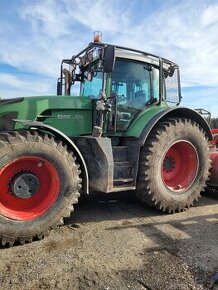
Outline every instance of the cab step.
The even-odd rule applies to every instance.
[[[129,161],[122,161],[120,162],[114,162],[114,178],[115,180],[121,178],[125,179],[131,176],[131,165]]]
[[[134,186],[117,186],[113,187],[113,188],[112,192],[127,191],[135,190],[137,188]]]
[[[113,144],[112,148],[114,163],[114,172],[113,177],[114,175],[113,186],[113,191],[119,191],[132,190],[136,189],[137,164],[137,162],[135,154],[135,150],[138,150],[137,144],[133,142],[126,142],[126,144],[114,145]]]
[[[112,146],[112,147],[114,162],[120,162],[127,161],[128,159],[128,146]]]
[[[131,184],[135,181],[134,180],[133,178],[124,178],[126,179],[122,178],[118,178],[120,179],[114,179],[114,186],[118,186],[127,184]]]

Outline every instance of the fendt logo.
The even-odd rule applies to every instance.
[[[85,118],[85,116],[83,115],[78,114],[74,115],[64,114],[58,114],[57,117],[57,119],[62,120],[81,120]]]

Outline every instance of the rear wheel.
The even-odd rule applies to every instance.
[[[63,218],[68,217],[73,210],[73,206],[78,200],[81,180],[79,177],[80,172],[79,168],[72,153],[68,152],[66,147],[60,142],[56,142],[53,137],[48,137],[48,135],[40,136],[36,132],[32,133],[27,131],[22,135],[16,132],[9,133],[0,135],[0,238],[3,245],[8,244],[12,246],[16,240],[21,243],[30,242],[36,237],[41,238],[51,228],[59,224],[63,223]]]
[[[208,178],[210,164],[208,143],[203,132],[195,122],[187,119],[170,119],[159,123],[151,133],[144,146],[141,151],[140,158],[140,163],[138,176],[137,195],[140,200],[151,205],[157,206],[164,211],[171,212],[180,211],[192,205],[194,201],[198,199],[202,190],[204,190],[205,185]]]

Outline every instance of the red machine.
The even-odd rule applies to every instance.
[[[210,158],[212,161],[212,167],[210,171],[211,175],[210,176],[210,180],[208,181],[208,185],[213,188],[218,189],[218,129],[213,129],[211,130],[214,137],[214,140],[210,142],[211,145],[216,146],[216,151],[215,151],[210,154]]]
[[[216,145],[217,149],[218,147],[218,129],[213,129],[211,130],[214,138],[213,142],[212,140],[211,143],[212,145]]]

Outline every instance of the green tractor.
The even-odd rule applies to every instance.
[[[2,245],[23,244],[37,238],[41,239],[51,228],[63,223],[65,217],[69,217],[73,211],[73,207],[81,194],[85,195],[97,191],[107,193],[133,190],[139,200],[168,213],[179,212],[193,205],[205,188],[211,166],[209,157],[210,151],[208,141],[212,140],[212,135],[208,124],[200,114],[193,110],[178,106],[181,100],[179,69],[178,65],[164,58],[142,51],[98,42],[97,38],[79,53],[71,58],[62,60],[60,75],[57,84],[57,95],[53,96],[24,97],[0,100],[0,240]]]

